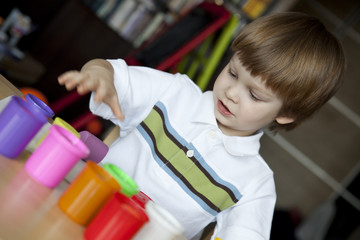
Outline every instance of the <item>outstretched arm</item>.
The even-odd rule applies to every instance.
[[[58,81],[61,85],[65,85],[67,90],[72,90],[76,88],[78,93],[82,95],[86,94],[92,91],[95,92],[94,98],[95,102],[102,102],[106,103],[110,107],[114,114],[118,119],[123,120],[124,118],[120,105],[118,101],[118,96],[115,89],[113,76],[114,72],[112,65],[108,61],[101,59],[95,59],[89,61],[82,67],[81,71],[69,71],[62,74],[58,77]]]

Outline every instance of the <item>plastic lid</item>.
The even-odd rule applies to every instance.
[[[52,109],[45,103],[37,97],[34,95],[29,93],[25,95],[25,99],[34,110],[34,111],[39,112],[46,116],[46,117],[51,118],[55,115]]]
[[[125,195],[129,197],[133,196],[139,192],[139,190],[138,186],[135,181],[122,170],[120,168],[113,164],[109,163],[104,163],[103,168],[109,172],[118,182],[121,186],[121,192]]]
[[[62,127],[73,133],[73,134],[79,138],[81,137],[79,133],[76,129],[67,122],[61,118],[60,117],[56,117],[54,121],[53,122],[54,125],[57,125]]]

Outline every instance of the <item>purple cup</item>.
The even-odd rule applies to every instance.
[[[80,134],[80,139],[86,144],[90,151],[90,154],[85,158],[82,160],[88,161],[92,161],[98,163],[104,158],[107,153],[109,149],[107,145],[98,138],[89,132],[87,131],[81,131]]]
[[[27,101],[29,105],[32,109],[35,114],[37,113],[45,115],[48,118],[53,118],[55,114],[54,113],[52,109],[45,103],[33,94],[26,94],[25,96],[25,100]]]
[[[81,140],[68,130],[57,125],[52,125],[49,130],[49,134],[28,159],[25,164],[25,168],[29,175],[42,184],[48,187],[53,188],[57,186],[65,177],[80,159],[86,157],[89,153],[89,149]]]
[[[11,158],[15,158],[24,150],[26,146],[36,134],[40,129],[47,121],[46,117],[40,114],[34,115],[31,109],[26,101],[21,98],[17,96],[12,96],[10,101],[0,114],[0,154],[6,157]]]

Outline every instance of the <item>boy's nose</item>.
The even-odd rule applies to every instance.
[[[232,86],[234,87],[229,87],[227,91],[226,92],[226,96],[233,102],[237,104],[240,100],[239,91],[236,87]]]

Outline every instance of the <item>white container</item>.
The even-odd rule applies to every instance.
[[[152,201],[148,201],[145,206],[146,213],[149,218],[149,222],[144,225],[132,239],[133,240],[165,240],[180,239],[184,239],[182,236],[184,230],[182,226],[175,217],[166,210]]]

